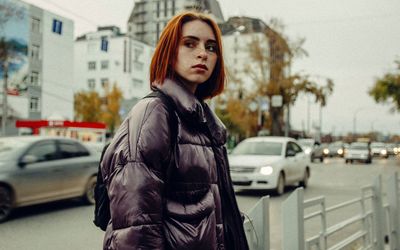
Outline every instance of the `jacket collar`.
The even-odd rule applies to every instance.
[[[173,101],[175,103],[178,114],[186,121],[192,124],[202,126],[207,125],[213,135],[214,142],[218,145],[223,145],[226,141],[226,130],[224,125],[218,118],[211,110],[206,103],[200,100],[184,86],[180,83],[170,79],[166,79],[162,85],[155,85],[155,87],[165,94],[169,96]]]

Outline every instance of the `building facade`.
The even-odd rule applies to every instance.
[[[128,36],[150,45],[155,46],[163,29],[172,16],[180,12],[187,10],[196,10],[211,14],[218,23],[222,23],[224,20],[221,9],[218,2],[215,0],[140,0],[136,1],[133,9],[128,21]]]
[[[136,101],[144,96],[150,91],[149,80],[149,68],[152,54],[154,50],[153,47],[130,38],[125,34],[121,33],[119,28],[115,26],[109,26],[105,27],[99,27],[97,31],[85,34],[76,39],[74,49],[75,56],[74,67],[74,74],[75,92],[92,90],[97,92],[103,97],[107,87],[111,88],[115,83],[123,93],[123,98],[121,112],[122,116],[126,115],[130,108]]]
[[[8,64],[7,71],[8,75],[7,82],[8,88],[7,105],[12,114],[8,115],[9,119],[46,119],[55,115],[61,116],[67,120],[73,120],[73,91],[72,87],[73,81],[73,36],[74,26],[73,21],[37,7],[17,0],[6,0],[0,3],[4,8],[0,10],[0,14],[7,9],[13,9],[16,14],[4,23],[0,36],[7,43],[8,57],[1,60],[4,67],[0,67],[0,85],[3,86],[5,79],[5,71],[4,62]],[[16,130],[14,122],[8,122],[8,134],[14,134]]]

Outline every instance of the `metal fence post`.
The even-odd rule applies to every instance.
[[[375,245],[374,249],[377,250],[384,250],[384,235],[385,225],[384,227],[385,220],[384,207],[383,209],[382,198],[383,194],[382,193],[382,178],[380,175],[375,179],[373,187],[373,213],[375,228]]]
[[[267,196],[262,197],[250,211],[244,225],[247,241],[248,239],[249,248],[252,250],[269,250],[270,246],[269,237],[269,197]]]
[[[283,250],[304,250],[305,246],[304,221],[304,192],[303,188],[297,188],[282,204],[283,217],[282,222],[283,220],[283,245]]]
[[[395,174],[389,178],[387,185],[387,199],[389,204],[390,218],[390,222],[389,242],[391,250],[400,250],[400,218],[399,214],[400,212],[399,191],[398,174],[396,171]]]

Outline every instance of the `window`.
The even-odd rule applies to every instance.
[[[168,0],[164,0],[164,16],[167,17],[168,15],[167,11],[168,5]]]
[[[108,69],[109,65],[109,61],[107,60],[103,60],[105,61],[101,61],[101,69]]]
[[[56,19],[53,19],[52,31],[55,33],[56,33],[61,35],[62,33],[62,22]]]
[[[58,159],[57,154],[57,150],[54,141],[47,141],[49,142],[44,142],[36,144],[28,151],[27,155],[32,155],[36,157],[38,162],[54,160]]]
[[[31,31],[34,32],[40,32],[40,19],[33,17],[31,19]]]
[[[40,111],[40,102],[39,97],[31,97],[30,100],[30,111],[32,112],[36,112]]]
[[[59,145],[61,157],[62,159],[76,157],[88,156],[90,154],[89,153],[84,147],[79,144],[75,142],[63,141],[61,141]]]
[[[173,17],[175,14],[175,0],[172,0],[172,13],[171,13]]]
[[[143,70],[144,64],[144,63],[136,61],[133,61],[133,66],[135,70],[141,70],[139,71]]]
[[[101,51],[107,52],[108,50],[108,41],[106,37],[102,37],[101,40]]]
[[[34,71],[33,72],[32,70],[30,79],[31,85],[35,86],[39,86],[39,73]]]
[[[136,88],[141,88],[143,85],[143,81],[139,79],[132,79],[133,87]]]
[[[103,88],[107,88],[108,86],[109,81],[108,78],[102,78],[101,81],[101,85]]]
[[[158,41],[160,32],[160,23],[157,23],[156,26],[156,41]]]
[[[34,59],[39,60],[40,48],[40,46],[38,45],[32,45],[31,48],[31,58]]]
[[[94,90],[95,88],[95,79],[88,79],[88,87],[90,90]]]
[[[156,5],[156,15],[158,19],[160,15],[160,2],[157,2]]]
[[[89,62],[88,63],[88,70],[95,70],[96,68],[96,62],[95,61],[91,61]]]

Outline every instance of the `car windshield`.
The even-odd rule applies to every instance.
[[[22,140],[18,140],[6,138],[0,138],[0,161],[2,161],[9,160],[14,158],[16,153],[21,149],[27,145],[27,142]]]
[[[368,144],[360,143],[354,143],[350,145],[350,149],[362,150],[363,149],[368,149]]]
[[[306,147],[311,147],[315,144],[311,141],[299,140],[298,141],[298,142],[301,146]]]
[[[385,148],[386,147],[385,144],[381,143],[373,143],[372,142],[371,147],[376,148]]]
[[[236,148],[234,148],[231,154],[234,155],[262,155],[277,156],[281,155],[282,151],[283,144],[279,142],[257,141],[245,141],[239,144],[238,144]]]

